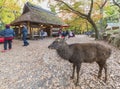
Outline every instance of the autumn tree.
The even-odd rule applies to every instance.
[[[83,13],[82,11],[78,10],[75,8],[71,6],[66,2],[62,0],[54,0],[60,2],[68,7],[68,10],[82,18],[87,20],[93,27],[95,31],[95,38],[98,39],[99,39],[99,34],[97,26],[92,17],[92,14],[94,1],[92,0],[91,1],[88,11],[88,13]],[[102,5],[101,7],[102,9],[104,5]],[[106,4],[106,1],[105,2]]]
[[[34,3],[34,0],[1,0],[0,3],[0,22],[4,24],[6,24],[10,23],[19,16],[20,16],[20,15],[22,12],[23,7],[25,3],[29,1],[30,2]],[[41,1],[43,0],[38,0]]]
[[[99,15],[101,16],[99,23],[100,21],[100,31],[103,31],[104,30],[103,21],[103,17],[104,7],[108,0],[98,0],[100,1],[97,0],[95,3],[98,7],[100,11]]]
[[[119,22],[120,24],[120,1],[118,0],[113,0],[114,5],[115,5],[119,8],[118,12],[119,10]],[[120,25],[119,24],[119,29],[120,29]]]
[[[17,1],[15,0],[2,0],[0,3],[0,19],[1,23],[10,23],[13,19],[17,18],[18,15],[20,15],[20,7],[17,3],[16,5]]]

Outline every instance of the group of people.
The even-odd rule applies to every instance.
[[[48,36],[47,32],[43,30],[40,30],[40,38],[42,39]]]
[[[14,39],[15,33],[13,29],[9,27],[11,26],[8,24],[4,27],[6,28],[3,30],[3,34],[2,34],[4,38],[4,50],[2,50],[2,52],[6,52],[6,50],[11,50],[12,48],[12,40]],[[27,36],[28,32],[27,27],[24,25],[23,25],[21,33],[22,34],[23,46],[28,46],[29,44],[27,40]]]
[[[73,31],[67,31],[69,30],[63,31],[60,29],[58,32],[58,36],[60,37],[64,37],[68,36],[68,38],[73,37],[75,37],[75,35]]]
[[[8,50],[12,49],[12,40],[14,39],[15,33],[13,29],[9,27],[11,26],[8,24],[4,27],[6,28],[3,30],[4,42],[4,50],[2,50],[2,52],[6,52],[6,50]],[[27,38],[28,30],[25,24],[24,26],[23,24],[21,34],[22,34],[23,46],[28,46],[29,45],[29,41],[28,43]],[[70,39],[70,37],[74,37],[75,36],[74,32],[66,30],[67,31],[62,31],[61,28],[58,32],[59,37],[64,37],[68,36]],[[40,32],[40,36],[42,40],[44,37],[45,36],[47,36],[47,32],[44,32],[42,29]]]

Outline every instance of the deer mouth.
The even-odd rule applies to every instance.
[[[54,47],[50,46],[47,47],[50,49],[56,49]]]

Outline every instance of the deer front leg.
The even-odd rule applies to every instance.
[[[103,65],[105,72],[105,80],[104,80],[106,84],[107,78],[107,67],[106,62],[104,66]]]
[[[99,66],[98,78],[100,79],[102,74],[103,67],[103,63],[101,62],[97,62]]]
[[[73,72],[71,78],[72,79],[74,79],[74,75],[75,69],[75,64],[73,64]]]

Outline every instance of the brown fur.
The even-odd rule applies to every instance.
[[[68,45],[65,41],[64,39],[59,39],[61,38],[57,39],[47,48],[52,48],[57,50],[57,52],[63,59],[67,60],[72,63],[73,63],[73,73],[71,77],[73,80],[74,76],[74,72],[76,67],[77,73],[77,79],[76,86],[79,82],[79,73],[81,66],[82,63],[89,63],[96,62],[99,66],[98,78],[100,78],[102,73],[102,70],[104,67],[105,71],[105,82],[107,79],[107,69],[106,60],[110,57],[111,53],[111,49],[100,44],[96,43],[80,43],[72,44]]]

